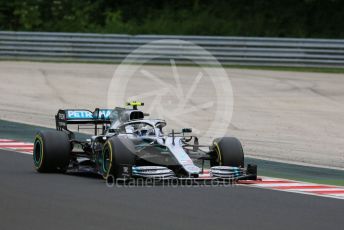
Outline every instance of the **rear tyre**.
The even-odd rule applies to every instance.
[[[122,137],[113,137],[107,140],[103,147],[102,154],[102,166],[101,166],[103,177],[108,180],[109,178],[114,179],[123,178],[123,173],[127,173],[127,172],[123,172],[123,168],[127,167],[127,169],[129,174],[129,169],[135,162],[135,153],[136,151],[132,142],[128,138]]]
[[[213,159],[211,162],[211,166],[227,166],[240,167],[244,167],[244,154],[243,149],[241,143],[237,138],[231,137],[224,137],[220,138],[216,138],[213,142],[212,148],[214,151]]]
[[[34,166],[37,171],[42,173],[51,172],[59,172],[57,171],[63,172],[67,169],[70,161],[70,157],[71,147],[67,134],[61,131],[41,131],[36,134],[34,144],[33,156]]]

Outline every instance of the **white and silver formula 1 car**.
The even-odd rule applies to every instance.
[[[136,101],[127,104],[131,108],[97,109],[93,112],[87,110],[73,109],[59,110],[56,116],[56,131],[41,131],[36,134],[34,142],[33,159],[35,168],[39,172],[90,172],[100,174],[106,179],[131,179],[142,178],[158,180],[167,180],[171,179],[178,180],[227,180],[232,182],[238,180],[253,180],[257,178],[257,165],[248,165],[245,169],[243,148],[239,140],[233,137],[226,137],[216,138],[211,145],[200,145],[198,137],[193,136],[191,128],[183,128],[179,133],[173,130],[169,133],[164,133],[165,121],[158,119],[145,119],[149,115],[137,109],[144,104]],[[78,129],[94,129],[94,134],[91,138],[83,140],[76,139],[74,133],[67,127],[74,124]]]

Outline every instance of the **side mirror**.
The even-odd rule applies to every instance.
[[[182,131],[184,133],[192,133],[192,129],[190,128],[183,128]]]

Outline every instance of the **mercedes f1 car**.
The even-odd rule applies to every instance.
[[[184,128],[180,131],[165,132],[166,121],[158,119],[148,119],[146,114],[137,108],[144,103],[136,102],[129,102],[125,108],[119,107],[112,109],[97,109],[93,112],[86,110],[59,110],[55,117],[56,123],[56,131],[41,131],[36,134],[34,142],[33,159],[36,170],[41,173],[50,172],[90,172],[99,174],[105,179],[113,178],[126,180],[140,178],[147,178],[159,180],[166,180],[170,179],[181,180],[193,179],[200,180],[227,180],[231,181],[253,179],[257,178],[257,166],[248,164],[245,169],[243,148],[239,140],[233,137],[226,137],[216,138],[211,145],[199,145],[199,138],[193,135],[191,128]],[[94,134],[90,139],[78,140],[74,132],[69,129],[72,124],[79,129],[91,129]]]

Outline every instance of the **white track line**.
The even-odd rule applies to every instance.
[[[2,149],[14,151],[26,154],[32,154],[33,150],[34,147],[32,143],[20,142],[15,140],[5,139],[0,139],[0,149]]]
[[[5,143],[0,143],[0,147],[7,146],[14,146],[12,147],[19,146],[24,146],[33,147],[33,144],[29,143],[19,142],[14,142],[8,143],[9,142]]]
[[[327,185],[311,183],[307,183],[296,181],[290,180],[286,180],[274,178],[268,178],[264,177],[261,181],[257,181],[257,183],[251,182],[248,184],[249,186],[261,188],[281,191],[288,192],[304,194],[316,196],[327,197],[339,199],[344,199],[344,187],[331,185]]]

